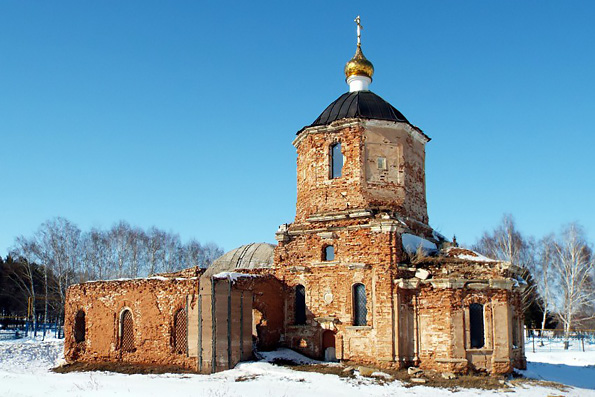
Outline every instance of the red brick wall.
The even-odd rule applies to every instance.
[[[407,124],[372,121],[364,121],[356,122],[352,120],[332,127],[316,127],[305,130],[296,141],[297,154],[297,201],[295,223],[301,223],[314,214],[342,211],[351,209],[386,208],[396,211],[403,217],[410,217],[424,224],[428,224],[425,190],[425,149],[423,141],[413,138],[415,133]],[[330,147],[337,142],[341,142],[341,147],[344,158],[344,164],[341,177],[330,179]],[[387,169],[383,171],[378,170],[377,161],[381,157],[387,161]]]
[[[173,347],[172,334],[174,323],[174,315],[178,309],[186,307],[186,296],[195,292],[197,287],[197,280],[155,279],[137,279],[123,281],[93,282],[71,286],[67,293],[65,312],[65,357],[67,361],[113,361],[120,360],[128,362],[167,365],[175,365],[196,370],[196,358],[187,357],[183,354],[175,354]],[[122,352],[119,348],[119,324],[121,311],[128,307],[133,314],[135,352]],[[85,311],[86,333],[85,342],[75,343],[73,330],[75,315],[80,310]]]

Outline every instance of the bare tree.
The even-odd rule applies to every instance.
[[[166,271],[170,272],[193,266],[205,267],[224,252],[216,244],[210,243],[204,246],[194,240],[190,240],[188,244],[183,244],[179,235],[152,227],[146,232],[139,228],[134,228],[124,221],[120,221],[107,231],[93,227],[89,232],[83,233],[74,224],[63,218],[54,218],[42,224],[30,239],[21,238],[20,243],[27,244],[28,250],[25,256],[29,261],[41,264],[46,271],[46,279],[50,271],[55,274],[59,284],[56,290],[62,303],[66,290],[73,282],[84,282],[89,280],[144,276]],[[50,295],[50,291],[46,291],[46,298]]]
[[[202,267],[207,267],[212,264],[214,260],[218,258],[224,254],[223,250],[216,243],[210,242],[203,246],[204,255],[204,259]]]
[[[165,247],[166,233],[155,227],[151,227],[147,234],[147,254],[146,258],[147,264],[147,273],[150,275],[164,270],[165,252],[164,254]]]
[[[194,239],[191,239],[185,246],[185,260],[187,267],[202,267],[204,260],[204,251],[200,243]]]
[[[165,233],[164,256],[164,271],[169,272],[180,270],[183,266],[184,259],[183,250],[181,242],[179,235],[170,233]]]
[[[586,241],[582,227],[575,223],[571,223],[564,229],[558,242],[554,245],[555,251],[555,258],[551,265],[558,275],[561,295],[557,302],[557,314],[564,327],[564,348],[569,349],[569,338],[573,325],[579,322],[578,314],[586,309],[592,310],[595,293],[593,286],[593,273],[595,269],[595,262],[592,255],[592,251]]]
[[[540,240],[538,244],[538,264],[535,268],[534,271],[536,282],[536,290],[539,296],[536,302],[542,311],[541,331],[544,331],[548,316],[552,314],[553,306],[552,291],[553,293],[554,284],[553,275],[551,270],[555,252],[555,240],[553,235],[548,235]]]
[[[10,256],[16,259],[17,265],[14,270],[9,275],[9,279],[28,297],[28,315],[30,315],[33,322],[33,329],[37,330],[36,293],[35,281],[39,276],[39,266],[34,263],[29,259],[33,256],[34,247],[31,241],[22,236],[16,238],[15,246],[12,248]]]
[[[141,264],[146,260],[146,249],[145,251],[147,237],[144,231],[139,228],[130,228],[128,236],[128,256],[130,263],[129,262],[128,275],[130,277],[137,277],[141,275]]]
[[[105,232],[97,228],[93,228],[82,236],[82,241],[84,260],[83,259],[84,265],[82,270],[85,274],[85,280],[101,280],[112,277],[109,267],[109,260],[108,255],[111,250],[110,246],[110,242]]]
[[[533,303],[535,295],[535,285],[532,281],[531,273],[535,266],[534,244],[523,236],[517,229],[513,217],[509,214],[505,214],[502,219],[501,224],[491,233],[485,232],[473,249],[487,256],[501,260],[510,262],[522,269],[521,276],[527,284],[521,295],[522,305],[524,311]]]
[[[47,272],[51,270],[55,275],[57,282],[57,292],[58,302],[57,307],[61,319],[66,295],[67,288],[74,283],[76,273],[82,269],[81,232],[79,228],[71,222],[64,218],[58,217],[43,223],[34,235],[35,246],[36,248],[33,254],[36,259],[46,267],[46,286],[47,284]],[[48,291],[46,291],[46,312],[50,300]]]
[[[122,278],[128,276],[128,272],[127,269],[129,260],[128,255],[129,255],[130,235],[130,225],[124,221],[120,221],[112,227],[108,233],[108,237],[111,243],[110,260],[115,271],[115,278]]]

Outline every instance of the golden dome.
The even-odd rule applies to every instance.
[[[347,79],[348,78],[353,75],[357,75],[369,77],[371,79],[374,72],[374,68],[372,63],[365,57],[361,49],[361,45],[358,44],[355,54],[352,59],[347,62],[344,69],[345,74]]]

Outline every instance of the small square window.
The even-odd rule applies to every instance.
[[[387,170],[387,161],[385,157],[378,157],[377,160],[377,166],[379,170]]]

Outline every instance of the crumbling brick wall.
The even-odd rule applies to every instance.
[[[517,292],[513,291],[513,274],[508,265],[497,262],[477,262],[446,257],[417,258],[415,263],[409,263],[409,259],[402,251],[400,233],[374,228],[376,217],[354,219],[332,220],[290,225],[275,251],[275,274],[283,283],[286,289],[286,345],[312,357],[320,358],[324,356],[323,335],[328,329],[334,332],[337,358],[393,368],[420,364],[423,368],[447,371],[464,372],[472,369],[498,373],[509,373],[517,361],[522,365],[523,350],[520,346],[515,353],[510,349],[513,311],[520,312]],[[469,305],[474,302],[484,305],[485,329],[485,348],[472,350],[469,345]],[[367,325],[353,326],[353,286],[358,283],[364,284],[367,297]],[[307,324],[295,324],[295,287],[303,285],[306,291]],[[336,248],[334,261],[323,261],[323,248],[330,244]],[[425,276],[415,277],[420,269],[427,272]],[[521,357],[515,362],[515,354]]]
[[[79,361],[85,362],[116,361],[162,365],[171,365],[196,370],[196,359],[174,351],[174,316],[179,309],[186,309],[187,297],[193,295],[197,289],[198,283],[197,279],[150,278],[118,281],[102,281],[73,285],[67,291],[65,311],[65,357],[68,362]],[[121,317],[124,310],[130,310],[133,322],[133,351],[123,351],[121,344]],[[84,312],[84,340],[79,342],[75,341],[75,318],[79,311]],[[196,304],[191,299],[189,305]]]
[[[318,233],[311,229],[293,237],[288,241],[279,243],[275,253],[275,265],[274,273],[285,285],[287,298],[285,303],[286,345],[312,357],[320,358],[324,357],[323,344],[323,335],[328,329],[335,334],[336,358],[371,363],[380,360],[389,362],[393,359],[392,342],[391,314],[393,309],[391,276],[393,267],[401,255],[400,241],[394,233],[373,232],[370,227],[360,220],[347,220],[326,221]],[[366,292],[367,321],[365,326],[354,326],[353,289],[356,284],[363,284]],[[304,286],[306,293],[306,324],[295,324],[295,292],[298,285]],[[323,252],[326,245],[335,246],[335,256],[333,261],[324,261]],[[371,339],[378,343],[368,343]]]
[[[302,132],[294,142],[298,153],[297,166],[297,201],[295,223],[302,223],[313,215],[352,209],[387,208],[398,212],[401,216],[413,219],[427,225],[428,221],[425,191],[425,144],[427,138],[405,123],[397,123],[374,120],[345,120],[329,126],[313,127]],[[331,145],[340,143],[344,161],[341,177],[330,179],[331,158],[330,151]]]

